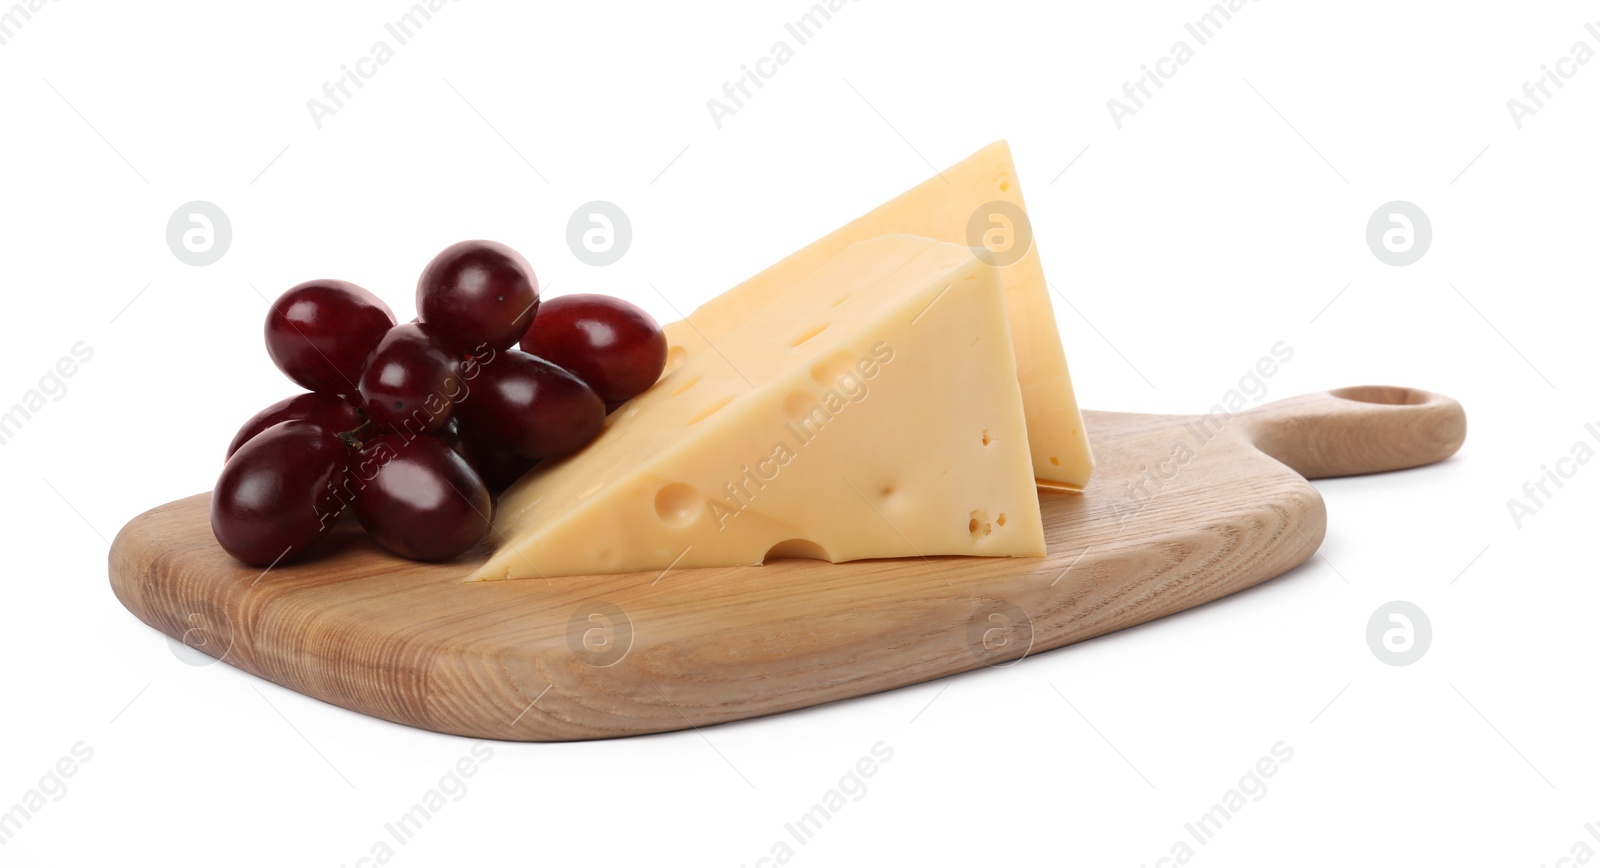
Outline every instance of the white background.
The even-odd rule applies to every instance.
[[[705,103],[782,38],[806,3],[449,4],[319,130],[305,103],[387,34],[407,4],[65,2],[48,3],[0,46],[0,272],[4,295],[0,408],[19,400],[80,340],[94,356],[0,451],[6,590],[0,613],[0,810],[20,798],[79,741],[94,755],[0,851],[3,864],[74,864],[153,853],[174,864],[354,864],[474,743],[357,716],[223,666],[189,666],[109,593],[106,538],[144,509],[211,487],[232,431],[256,409],[293,391],[261,349],[264,298],[311,277],[343,277],[370,287],[408,318],[414,276],[435,251],[458,238],[496,237],[525,251],[552,294],[583,290],[622,294],[667,320],[998,137],[1011,140],[1057,304],[1057,318],[1085,407],[1175,413],[1204,410],[1278,340],[1295,348],[1269,398],[1376,381],[1436,390],[1462,400],[1472,424],[1460,455],[1435,468],[1322,483],[1330,520],[1321,558],[1251,591],[1142,627],[990,670],[770,719],[607,743],[497,744],[468,789],[395,855],[393,864],[559,863],[753,865],[783,839],[805,865],[1032,863],[1149,866],[1189,839],[1196,864],[1558,865],[1598,822],[1593,545],[1600,467],[1586,466],[1518,529],[1505,503],[1600,423],[1593,371],[1599,62],[1586,64],[1518,130],[1505,103],[1581,40],[1598,50],[1596,4],[1250,3],[1119,130],[1105,103],[1186,34],[1207,4],[850,3],[719,130]],[[565,221],[580,203],[612,200],[632,216],[634,245],[617,265],[586,267],[565,247]],[[164,241],[168,216],[191,199],[215,202],[232,218],[233,245],[214,266],[183,265]],[[1416,665],[1386,666],[1366,647],[1366,622],[1377,606],[1414,601],[1433,622],[1433,645]],[[1374,209],[1402,198],[1432,217],[1433,246],[1408,268],[1381,264],[1363,239]],[[894,751],[867,789],[802,847],[784,831],[879,741]],[[1203,847],[1184,831],[1280,741],[1294,752],[1267,787]]]

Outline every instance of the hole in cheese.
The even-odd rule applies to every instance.
[[[797,420],[810,415],[818,403],[809,392],[799,390],[788,393],[783,402],[783,410],[786,416],[792,420]]]
[[[664,373],[670,373],[683,365],[688,357],[688,352],[683,346],[672,346],[668,351],[664,369]]]
[[[988,429],[984,429],[982,433],[982,445],[987,446],[993,442]]]
[[[791,347],[799,347],[819,334],[828,328],[829,323],[823,323],[805,331],[792,340],[790,344]]]
[[[969,532],[975,541],[987,536],[991,533],[992,529],[987,512],[982,510],[973,510],[970,515],[968,527]]]
[[[699,511],[702,500],[691,486],[681,483],[671,483],[659,489],[654,500],[655,511],[663,522],[676,527],[681,527],[692,523]]]
[[[690,389],[703,378],[698,374],[690,378],[680,385],[670,393],[674,397],[682,394]]]
[[[1006,523],[1007,519],[1005,513],[1001,512],[998,516],[996,520],[996,525],[1003,527]]]
[[[827,551],[821,546],[814,542],[803,539],[789,539],[773,545],[764,556],[763,563],[779,559],[809,559],[827,561],[831,560]]]
[[[810,373],[814,381],[827,388],[835,388],[842,378],[855,371],[856,357],[844,350],[838,350],[817,361],[811,366]]]
[[[708,405],[696,414],[686,422],[686,426],[695,424],[709,417],[726,406],[734,400],[735,395],[727,395]]]

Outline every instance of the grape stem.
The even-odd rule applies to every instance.
[[[349,448],[354,451],[358,451],[362,448],[364,444],[359,436],[362,432],[369,428],[373,425],[373,421],[369,417],[355,428],[345,432],[341,432],[337,435],[345,444]]]

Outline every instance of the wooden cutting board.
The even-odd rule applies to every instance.
[[[1274,578],[1311,557],[1324,537],[1326,514],[1319,494],[1305,479],[1381,472],[1438,462],[1456,452],[1466,433],[1461,405],[1443,396],[1396,387],[1357,387],[1278,401],[1227,419],[1095,412],[1085,414],[1099,469],[1084,494],[1040,492],[1049,553],[1045,559],[913,558],[839,564],[793,559],[752,567],[476,584],[461,582],[485,551],[440,566],[403,561],[379,549],[353,524],[341,525],[310,562],[260,572],[231,560],[211,538],[207,494],[168,503],[133,519],[117,536],[110,558],[111,584],[122,603],[147,624],[241,669],[336,705],[401,723],[471,737],[535,741],[601,738],[699,727],[878,692],[1035,654],[1181,611]]]

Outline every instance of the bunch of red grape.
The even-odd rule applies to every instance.
[[[537,277],[523,257],[501,243],[468,240],[447,248],[428,264],[417,283],[417,320],[400,325],[380,298],[353,283],[324,279],[294,286],[273,304],[264,327],[268,353],[285,375],[310,391],[277,402],[250,418],[234,438],[212,498],[211,520],[215,538],[228,553],[249,565],[266,566],[296,556],[324,538],[348,508],[376,541],[401,557],[430,561],[451,559],[477,544],[489,526],[492,497],[539,461],[570,454],[597,436],[607,412],[653,385],[665,367],[666,341],[658,324],[646,312],[621,299],[584,293],[541,301]]]

